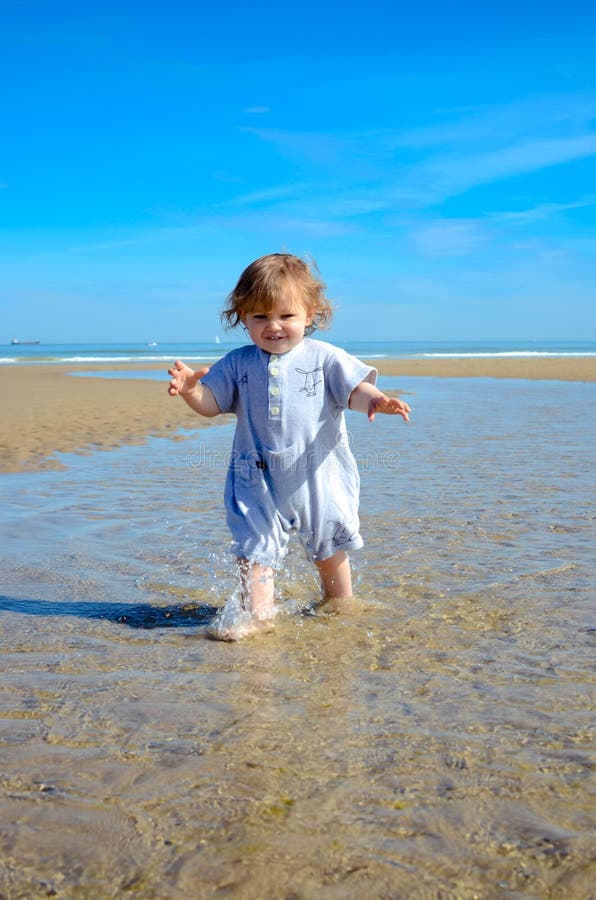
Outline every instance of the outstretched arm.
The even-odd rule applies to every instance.
[[[200,383],[200,379],[209,371],[209,367],[205,366],[197,370],[193,370],[181,361],[176,361],[173,367],[168,370],[168,374],[172,376],[168,389],[169,396],[181,396],[190,408],[199,414],[208,417],[213,417],[221,413],[213,395],[209,388]]]
[[[363,381],[357,385],[350,395],[349,402],[350,408],[367,414],[370,421],[374,421],[376,413],[382,413],[392,415],[401,415],[405,422],[409,421],[410,408],[408,404],[396,397],[389,397],[369,382]]]

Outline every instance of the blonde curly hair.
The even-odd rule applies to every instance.
[[[267,314],[275,305],[290,298],[295,299],[304,306],[312,322],[305,330],[308,335],[318,328],[326,328],[332,317],[332,307],[325,295],[325,285],[321,279],[314,261],[309,264],[299,257],[285,253],[276,253],[263,256],[252,262],[242,273],[233,291],[228,296],[220,318],[226,329],[236,327],[246,315],[258,308]]]

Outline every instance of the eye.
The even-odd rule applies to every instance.
[[[282,319],[290,319],[295,317],[295,314],[293,313],[286,313],[281,316]]]
[[[259,320],[263,320],[267,318],[265,314],[252,314],[251,318]]]

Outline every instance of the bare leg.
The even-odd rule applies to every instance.
[[[347,555],[344,551],[340,551],[331,557],[321,561],[316,562],[319,572],[324,593],[326,598],[348,598],[352,596],[352,585],[350,561]]]
[[[254,563],[241,557],[238,562],[244,609],[257,619],[266,619],[272,617],[274,608],[274,577],[273,570],[269,567]]]
[[[272,630],[272,622],[275,615],[274,598],[274,571],[269,567],[254,563],[244,558],[239,558],[238,562],[241,590],[240,600],[237,596],[231,597],[206,630],[207,636],[213,639],[227,641],[235,641],[259,632]]]
[[[321,579],[324,596],[323,601],[328,609],[339,612],[343,611],[343,607],[351,608],[353,604],[342,601],[349,601],[353,597],[350,561],[345,551],[340,551],[331,557],[316,563]]]
[[[351,614],[361,613],[363,609],[362,602],[353,597],[351,571],[349,558],[344,551],[340,551],[333,556],[325,560],[317,562],[324,594],[322,602],[317,607],[322,611],[328,613]]]

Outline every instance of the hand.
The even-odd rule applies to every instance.
[[[173,367],[168,370],[168,374],[172,376],[168,390],[169,396],[183,396],[192,392],[201,378],[209,371],[209,366],[203,366],[197,370],[193,370],[181,361],[176,361]]]
[[[401,415],[406,422],[409,421],[410,408],[408,404],[395,397],[389,397],[383,394],[381,396],[373,397],[370,401],[368,407],[368,418],[370,422],[374,421],[376,413],[382,413],[392,415]]]

